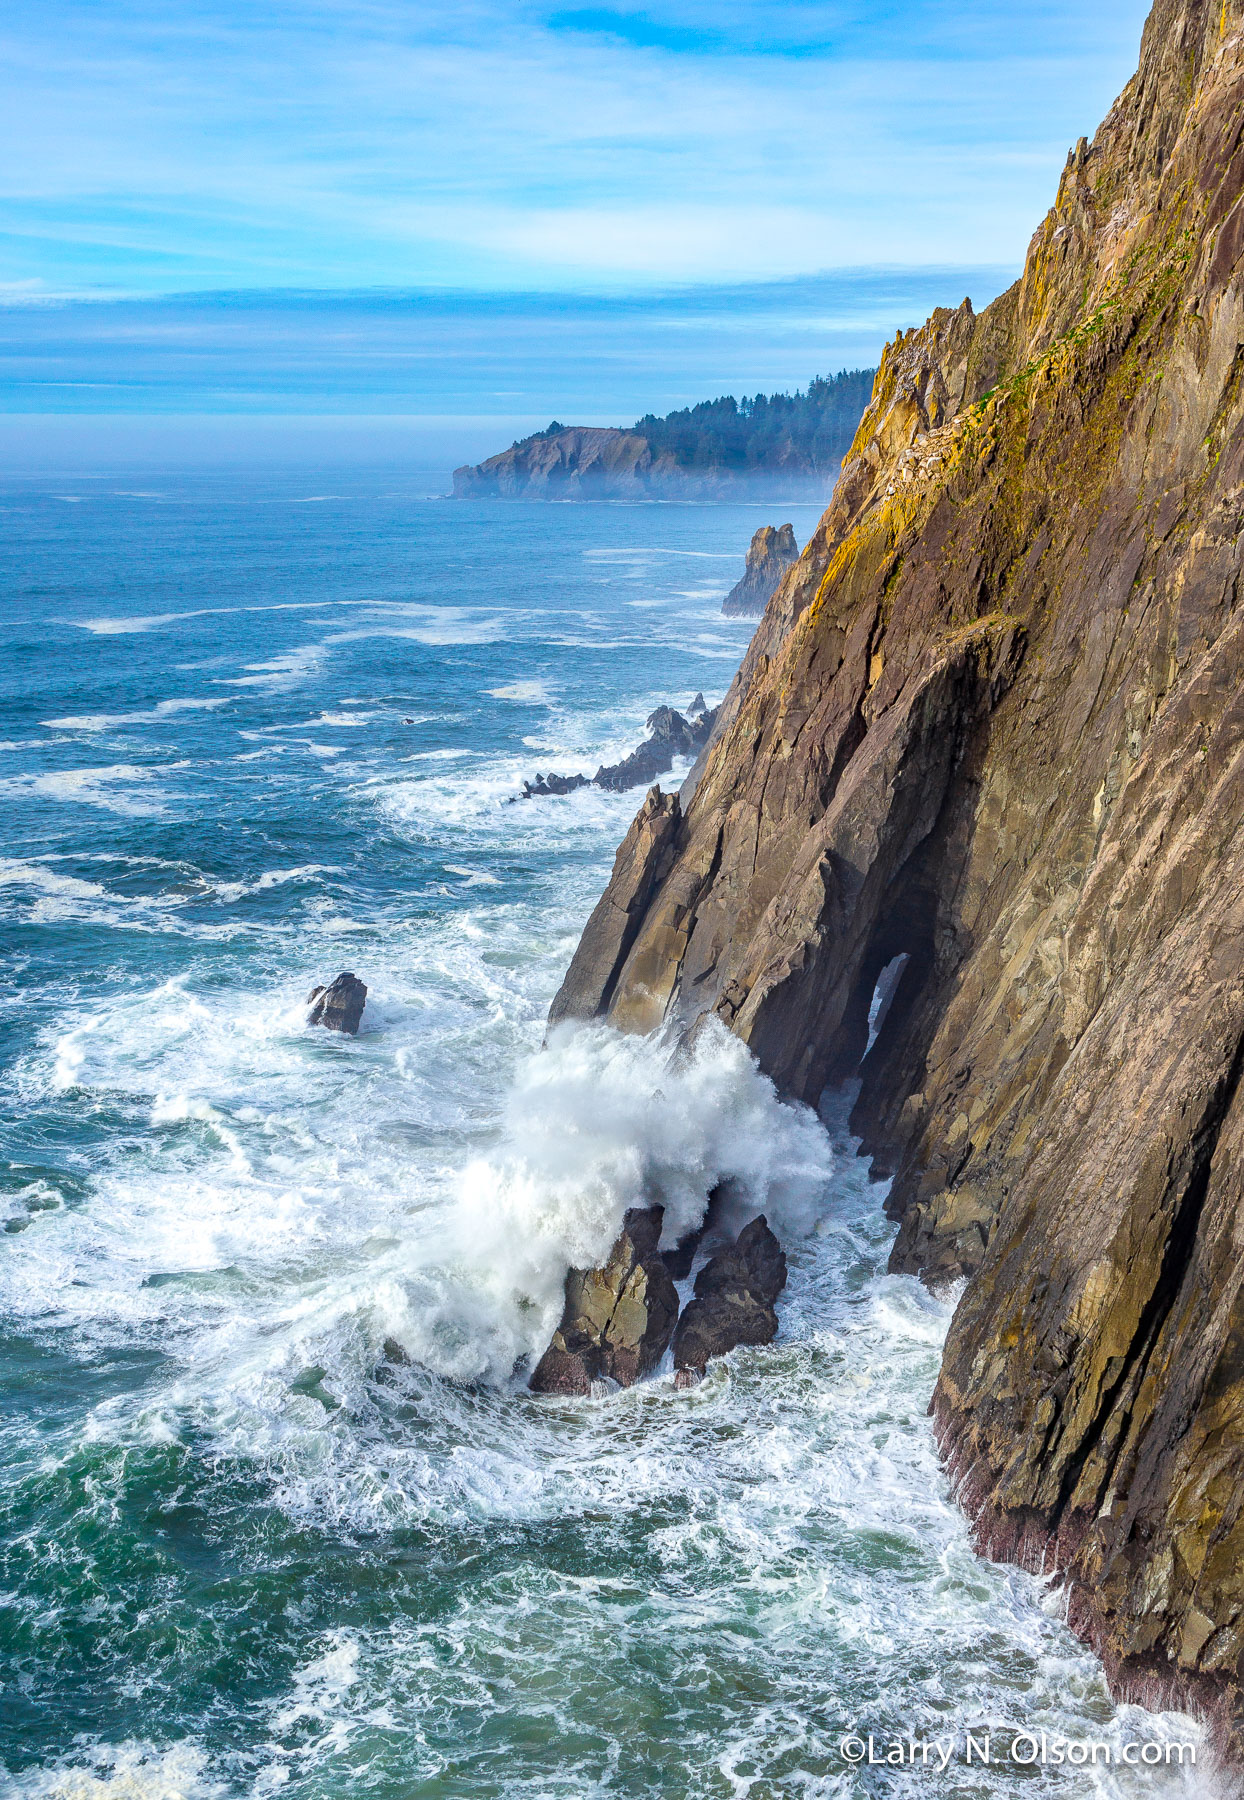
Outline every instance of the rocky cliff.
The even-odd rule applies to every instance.
[[[654,460],[647,440],[630,431],[614,428],[570,427],[550,431],[525,440],[475,466],[465,466],[453,471],[454,498],[565,499],[604,498],[645,499],[654,473]]]
[[[720,1015],[788,1092],[814,1100],[827,1082],[862,1074],[856,1120],[900,1221],[893,1266],[943,1283],[966,1275],[935,1398],[937,1427],[959,1489],[988,1551],[1060,1572],[1072,1619],[1126,1692],[1187,1702],[1212,1715],[1238,1759],[1244,1740],[1244,961],[1244,610],[1237,604],[1244,505],[1244,0],[1158,0],[1145,28],[1139,70],[1094,136],[1074,149],[1017,284],[978,316],[966,301],[891,343],[828,512],[774,596],[681,799],[650,795],[630,832],[554,1012],[606,1017],[629,1031]],[[876,1042],[867,1055],[869,1001],[883,969],[902,970]]]

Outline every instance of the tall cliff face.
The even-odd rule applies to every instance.
[[[1244,610],[1237,603],[1244,510],[1244,0],[1158,0],[1145,28],[1139,71],[1092,140],[1075,148],[1017,285],[977,317],[967,302],[891,343],[829,511],[771,602],[681,803],[646,802],[569,973],[558,1011],[606,1016],[625,1030],[719,1014],[787,1091],[809,1099],[861,1065],[873,986],[895,956],[908,959],[863,1076],[856,1118],[868,1149],[894,1177],[895,1267],[969,1281],[950,1333],[934,1407],[952,1468],[989,1549],[1062,1570],[1072,1617],[1121,1680],[1214,1709],[1240,1751],[1244,1665],[1244,1095]]]

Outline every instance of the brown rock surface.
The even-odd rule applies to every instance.
[[[1244,0],[1158,0],[1145,29],[1140,69],[1092,140],[1073,151],[1018,283],[978,317],[966,301],[891,343],[830,508],[772,600],[678,807],[644,804],[554,1010],[638,1030],[717,1013],[787,1091],[808,1099],[860,1063],[877,973],[899,952],[910,958],[863,1076],[855,1122],[894,1176],[895,1268],[970,1280],[951,1329],[935,1403],[940,1434],[988,1549],[1058,1570],[1070,1588],[1070,1616],[1129,1692],[1184,1698],[1214,1712],[1238,1756],[1244,1741],[1244,1097],[1244,626],[1239,587],[1244,498]]]
[[[775,1301],[787,1282],[786,1259],[763,1214],[746,1225],[734,1244],[716,1253],[700,1270],[694,1284],[694,1297],[680,1316],[672,1339],[676,1370],[692,1369],[702,1373],[708,1361],[741,1345],[768,1344],[777,1333],[778,1323]]]
[[[604,1265],[594,1270],[571,1269],[566,1277],[565,1304],[562,1321],[530,1379],[532,1391],[555,1394],[588,1394],[594,1379],[609,1378],[627,1387],[656,1367],[670,1341],[678,1311],[678,1297],[658,1250],[663,1207],[631,1209]]]
[[[725,616],[744,616],[761,614],[788,568],[798,560],[799,552],[792,525],[788,523],[780,527],[762,526],[754,533],[747,554],[744,574],[723,600],[722,611]]]

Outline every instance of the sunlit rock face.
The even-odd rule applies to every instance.
[[[1128,1691],[1187,1700],[1214,1714],[1239,1756],[1244,1635],[1244,1217],[1242,1211],[1244,1012],[1244,625],[1237,603],[1244,506],[1244,49],[1241,1],[1158,0],[1144,32],[1140,69],[1091,141],[1074,149],[1017,284],[978,316],[966,302],[891,343],[829,510],[773,597],[679,807],[646,801],[558,1005],[635,1031],[717,1015],[742,1037],[784,1090],[807,1099],[861,1067],[877,974],[899,954],[908,960],[863,1074],[854,1123],[894,1181],[895,1266],[939,1284],[970,1276],[948,1340],[935,1406],[942,1441],[989,1550],[1062,1571],[1073,1620]]]

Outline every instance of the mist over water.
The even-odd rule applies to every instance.
[[[784,1106],[736,1039],[708,1031],[692,1055],[591,1027],[559,1030],[541,1054],[546,1009],[640,797],[595,791],[507,806],[535,771],[593,769],[633,748],[654,705],[723,695],[750,630],[717,610],[764,511],[742,507],[488,507],[426,501],[420,484],[327,471],[316,478],[10,484],[0,495],[7,550],[0,910],[12,973],[0,994],[2,1384],[0,1788],[12,1796],[136,1800],[256,1795],[581,1799],[585,1796],[1205,1795],[1204,1770],[853,1770],[837,1754],[846,1730],[929,1735],[988,1725],[1107,1740],[1189,1738],[1186,1722],[1118,1707],[1038,1580],[976,1560],[938,1468],[926,1413],[949,1309],[913,1281],[884,1274],[892,1229],[837,1111]],[[558,1317],[564,1268],[605,1252],[628,1205],[661,1200],[677,1237],[727,1176],[745,1214],[764,1208],[785,1239],[792,1270],[775,1345],[735,1353],[686,1394],[664,1372],[638,1388],[579,1403],[530,1397],[521,1377]],[[349,967],[370,985],[357,1040],[305,1027],[308,988]],[[815,514],[787,508],[802,543]]]

